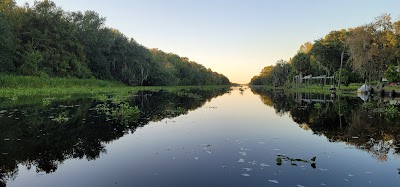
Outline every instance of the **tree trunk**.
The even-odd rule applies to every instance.
[[[303,79],[303,73],[301,71],[299,74],[299,83],[302,84],[303,82],[302,77]]]

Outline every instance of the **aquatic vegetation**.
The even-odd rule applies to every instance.
[[[189,92],[185,90],[180,90],[176,92],[177,95],[182,97],[186,97],[196,99],[198,100],[202,98],[202,96],[198,94]]]
[[[51,104],[51,102],[52,98],[44,98],[42,102],[43,107],[44,106],[47,106]]]
[[[314,108],[319,109],[323,108],[322,107],[322,104],[320,103],[315,103],[314,106]]]
[[[110,120],[117,121],[123,124],[127,124],[133,122],[135,122],[139,116],[140,112],[139,108],[136,106],[132,106],[127,102],[116,103],[116,101],[120,99],[119,96],[116,100],[115,98],[111,103],[104,102],[106,103],[97,104],[95,109],[101,114],[103,114],[106,116],[107,120]]]
[[[115,119],[120,122],[124,124],[129,124],[127,123],[132,122],[136,121],[139,116],[140,112],[140,111],[137,106],[133,107],[128,104],[130,103],[123,102],[117,108],[113,108],[113,110],[111,110],[111,115],[112,119]]]
[[[18,96],[15,94],[13,94],[10,98],[10,100],[14,102],[18,100]]]
[[[55,121],[55,122],[60,124],[63,123],[68,122],[69,120],[69,118],[68,118],[66,113],[62,113],[60,114],[52,120]]]
[[[385,109],[385,114],[384,112],[386,119],[388,119],[390,121],[396,120],[396,119],[399,115],[399,111],[397,107],[393,105],[388,105]]]
[[[291,162],[289,163],[293,166],[297,166],[297,162],[309,163],[311,167],[315,169],[316,167],[316,157],[314,157],[309,160],[300,159],[296,158],[291,158],[287,156],[283,155],[278,155],[276,159],[276,164],[279,166],[286,162]]]
[[[373,106],[374,105],[370,102],[365,102],[362,104],[362,108],[365,109],[371,109]]]
[[[105,94],[97,94],[94,98],[99,101],[104,102],[105,102],[109,99],[108,98]]]

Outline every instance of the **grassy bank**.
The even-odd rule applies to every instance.
[[[314,93],[328,94],[332,93],[332,90],[330,90],[331,86],[329,85],[324,86],[316,85],[312,85],[306,86],[304,85],[300,86],[286,85],[281,87],[277,87],[266,85],[261,86],[257,85],[251,85],[251,87],[258,88],[260,88],[272,90],[284,90],[290,92]],[[355,96],[357,93],[357,89],[361,87],[364,84],[360,83],[353,83],[346,86],[347,85],[341,85],[340,88],[339,94],[344,95],[351,96]],[[400,93],[400,86],[385,85],[383,89],[387,92],[394,90],[398,93]],[[375,91],[379,91],[378,87],[376,84],[372,84]]]
[[[50,78],[26,76],[16,76],[2,75],[0,78],[0,98],[14,100],[23,97],[62,97],[74,95],[90,95],[102,93],[106,93],[110,94],[115,93],[133,93],[144,90],[164,90],[171,91],[185,89],[197,88],[212,89],[216,87],[227,87],[225,86],[135,86],[137,87],[128,86],[119,82],[90,79],[59,78]]]
[[[83,87],[122,87],[126,86],[123,83],[114,81],[108,81],[93,79],[88,79],[66,78],[52,78],[44,77],[24,76],[20,76],[2,75],[0,78],[0,89],[9,88],[60,88]]]
[[[330,90],[331,86],[330,85],[322,86],[318,85],[314,85],[304,86],[306,85],[298,86],[288,85],[280,87],[269,86],[267,85],[263,86],[254,85],[250,86],[256,88],[261,88],[273,90],[275,89],[278,90],[284,90],[290,92],[294,92],[311,93],[315,93],[328,94],[332,93],[332,90]],[[355,95],[357,90],[362,84],[351,84],[347,86],[341,84],[340,94],[347,95]]]

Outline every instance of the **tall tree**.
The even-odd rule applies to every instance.
[[[9,24],[6,20],[4,15],[0,12],[0,72],[11,72],[15,71],[14,61],[16,57],[15,55],[15,51],[16,47],[14,42],[13,39],[13,35],[11,31],[11,28]]]
[[[384,14],[381,16],[376,18],[371,24],[360,27],[358,27],[351,31],[347,41],[348,50],[353,68],[366,77],[371,78],[379,79],[383,76],[383,72],[387,69],[388,64],[394,63],[396,60],[394,49],[395,41],[393,26],[391,20],[390,15]]]
[[[347,31],[343,29],[344,30],[336,31],[332,31],[327,35],[325,37],[315,41],[315,43],[311,51],[311,53],[315,58],[318,64],[325,68],[326,71],[328,75],[338,70],[340,66],[341,60],[341,53],[345,50],[345,46]],[[347,53],[345,53],[344,60],[345,61],[347,61],[348,57]]]
[[[294,68],[299,74],[300,76],[300,80],[302,80],[301,78],[302,78],[304,74],[308,73],[308,72],[310,68],[310,56],[307,54],[303,53],[299,52],[301,53],[298,53],[293,57],[292,62],[291,62]]]
[[[298,53],[306,53],[306,54],[310,52],[313,47],[313,44],[311,42],[307,42],[305,43],[302,45],[301,45],[299,50]]]
[[[274,86],[283,86],[288,79],[288,74],[289,76],[290,70],[291,68],[289,63],[288,62],[283,60],[278,60],[271,73],[272,77],[272,81]]]

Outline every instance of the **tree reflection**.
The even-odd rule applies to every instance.
[[[392,152],[397,155],[400,155],[400,135],[400,121],[388,120],[383,109],[388,103],[383,99],[375,98],[371,99],[372,103],[372,108],[368,108],[362,107],[363,101],[358,98],[345,97],[338,99],[330,99],[330,97],[316,94],[314,96],[298,93],[282,94],[282,91],[277,91],[267,90],[260,88],[252,89],[253,93],[260,95],[262,101],[267,105],[275,108],[275,111],[279,114],[283,106],[287,107],[285,109],[296,123],[304,130],[311,130],[314,134],[327,137],[330,142],[344,142],[366,152],[370,153],[376,160],[385,161],[388,159],[388,154]],[[319,108],[315,108],[313,103],[320,102]],[[277,95],[286,96],[285,98],[276,97]]]
[[[203,90],[199,89],[170,92],[163,91],[153,92],[148,91],[140,92],[135,95],[119,96],[102,96],[103,100],[95,99],[82,99],[59,102],[43,105],[19,106],[4,108],[0,108],[1,113],[0,118],[1,123],[0,126],[0,170],[0,186],[6,186],[6,182],[17,177],[18,173],[18,164],[30,169],[33,167],[39,172],[51,173],[56,171],[59,165],[68,159],[81,159],[94,160],[106,153],[105,145],[108,143],[118,139],[128,133],[133,132],[140,126],[146,125],[151,121],[157,121],[167,118],[171,118],[186,114],[190,111],[200,107],[213,98],[228,92],[230,88],[219,88],[221,89]],[[107,115],[102,113],[95,108],[99,104],[107,102],[114,102],[121,101],[132,106],[137,106],[140,110],[140,115],[137,116],[128,123],[110,119]],[[63,114],[66,120],[61,122],[56,122],[55,116]],[[115,105],[110,105],[110,109],[115,109]]]

